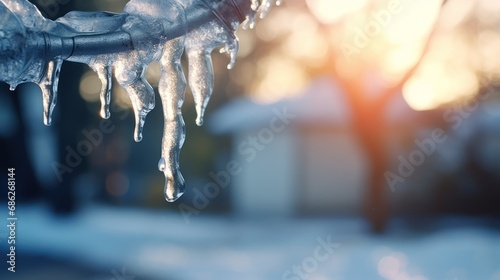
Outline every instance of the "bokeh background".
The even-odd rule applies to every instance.
[[[163,121],[160,105],[149,114],[142,143],[133,142],[133,116],[128,98],[119,85],[113,88],[111,118],[107,123],[98,117],[100,81],[85,65],[65,62],[61,74],[60,93],[52,127],[43,127],[41,93],[33,83],[19,86],[13,94],[2,84],[0,91],[0,141],[2,177],[6,183],[7,168],[16,168],[18,215],[18,272],[14,275],[1,270],[2,279],[349,279],[431,280],[500,279],[500,96],[497,85],[500,78],[500,2],[485,0],[349,0],[286,0],[251,30],[237,30],[242,45],[234,70],[227,71],[228,56],[214,52],[215,87],[202,128],[195,125],[194,101],[188,89],[183,110],[188,135],[179,160],[187,187],[185,195],[173,204],[163,199],[163,174],[157,170]],[[55,19],[72,10],[103,10],[120,12],[127,1],[43,1],[33,1],[45,16]],[[73,156],[83,142],[96,133],[101,136],[87,155]],[[337,244],[322,260],[315,257],[315,249],[322,244],[320,240]],[[159,65],[152,63],[148,69],[148,80],[156,90],[160,73]],[[0,233],[3,259],[8,233],[4,226]],[[0,199],[6,203],[7,189]]]

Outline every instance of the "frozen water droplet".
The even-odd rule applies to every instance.
[[[262,0],[261,9],[260,18],[262,19],[266,17],[270,10],[272,6],[272,1],[274,0]]]
[[[16,91],[15,90],[17,86],[13,84],[11,84],[9,88],[11,92],[12,91]]]
[[[259,7],[260,3],[259,4],[259,0],[251,0],[251,8],[253,11],[257,11]]]
[[[246,19],[242,24],[242,28],[246,30],[247,29],[252,29],[254,28],[256,23],[256,19],[255,14],[253,15],[248,15],[247,14]]]
[[[159,171],[163,172],[166,168],[166,162],[164,158],[163,157],[159,160],[158,167]]]
[[[185,190],[185,182],[180,172],[176,171],[176,176],[172,177],[167,175],[164,188],[164,194],[165,200],[169,202],[173,202],[177,200],[180,196],[182,196]]]
[[[237,55],[239,50],[239,41],[237,37],[234,38],[234,39],[227,42],[225,48],[227,52],[230,56],[230,62],[227,66],[227,70],[228,68],[229,70],[233,68],[236,62]]]
[[[38,83],[41,89],[42,93],[43,100],[44,122],[45,125],[50,126],[52,121],[52,114],[56,104],[57,100],[57,90],[59,79],[60,70],[62,65],[62,59],[58,59],[53,61],[49,61],[47,64],[46,71],[40,82]]]
[[[203,127],[204,121],[204,117],[202,116],[198,116],[196,120],[196,125],[201,127],[202,125]]]
[[[239,41],[237,37],[233,38],[235,39],[228,40],[224,47],[220,49],[220,53],[228,53],[230,57],[230,62],[227,66],[228,71],[229,70],[233,68],[235,64],[237,56],[239,49]]]

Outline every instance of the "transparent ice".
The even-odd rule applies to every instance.
[[[221,51],[230,54],[229,70],[234,66],[240,43],[234,32],[241,23],[244,28],[253,28],[257,13],[262,18],[268,13],[274,0],[130,0],[121,13],[74,11],[54,21],[44,18],[36,7],[26,0],[0,0],[0,80],[9,83],[13,91],[20,83],[33,82],[40,86],[43,97],[44,123],[50,126],[52,113],[56,105],[60,70],[64,60],[85,63],[95,71],[103,85],[100,93],[101,107],[100,114],[102,118],[110,118],[110,104],[113,75],[131,100],[135,117],[134,140],[140,142],[147,114],[155,107],[155,97],[153,89],[145,77],[146,68],[153,60],[160,63],[162,72],[158,88],[163,107],[164,125],[161,153],[158,168],[165,176],[165,200],[174,201],[183,194],[185,183],[179,168],[179,154],[185,140],[185,127],[181,109],[187,84],[180,59],[185,50],[188,60],[188,83],[194,97],[197,114],[196,124],[202,126],[205,109],[211,96],[214,82],[211,54],[214,49],[222,46]]]

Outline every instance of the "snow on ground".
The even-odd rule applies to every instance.
[[[368,232],[365,220],[356,218],[244,219],[233,216],[215,216],[205,213],[193,218],[188,225],[179,213],[99,206],[88,207],[76,215],[68,217],[55,217],[43,206],[26,205],[18,208],[18,249],[22,254],[41,255],[57,260],[61,260],[110,273],[98,279],[117,280],[142,279],[309,279],[313,280],[339,279],[440,280],[500,280],[500,230],[479,225],[475,220],[457,219],[446,219],[423,221],[424,227],[412,227],[394,224],[386,235],[374,235]],[[1,236],[5,238],[5,231],[0,231]]]

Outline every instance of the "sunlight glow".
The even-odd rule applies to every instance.
[[[113,87],[112,92],[112,102],[118,106],[116,107],[123,109],[127,109],[132,108],[132,104],[129,97],[123,88],[119,87]]]
[[[371,67],[377,69],[375,76],[383,80],[379,81],[385,86],[389,87],[399,82],[404,75],[417,63],[424,49],[425,43],[432,31],[439,15],[442,1],[430,0],[415,1],[405,0],[383,0],[370,2],[364,10],[346,17],[342,26],[332,28],[329,35],[331,45],[336,51],[338,58],[336,62],[336,69],[341,69],[340,74],[347,79],[356,79],[363,75],[372,75],[365,71]]]
[[[282,49],[291,56],[302,60],[306,63],[313,63],[317,60],[323,61],[328,48],[327,43],[319,31],[319,27],[316,21],[310,15],[304,14],[293,19],[290,24],[296,31],[291,33],[283,42]]]
[[[271,55],[259,62],[258,71],[262,76],[258,78],[260,81],[252,91],[253,92],[252,97],[257,101],[263,103],[270,103],[275,102],[286,97],[290,97],[306,87],[308,82],[308,78],[307,74],[301,66],[295,61],[283,56],[277,54]]]
[[[483,75],[500,80],[500,35],[498,31],[500,24],[500,1],[482,0],[444,0],[349,0],[305,0],[309,11],[303,9],[305,4],[300,1],[293,1],[272,13],[269,18],[257,27],[255,50],[261,45],[265,45],[266,53],[249,64],[242,64],[230,79],[248,91],[250,95],[261,102],[270,102],[287,97],[301,89],[317,75],[326,73],[348,84],[370,82],[366,98],[371,98],[369,92],[376,94],[387,88],[402,87],[404,97],[411,107],[418,110],[434,109],[445,104],[458,102],[474,96],[479,90],[479,77]],[[407,82],[401,80],[407,77],[409,71],[415,71]]]
[[[424,39],[426,38],[433,28],[440,11],[442,1],[430,0],[422,0],[418,1],[406,0],[401,1],[401,12],[392,16],[391,20],[384,31],[384,35],[388,42],[392,44],[398,44],[402,45],[407,44]]]
[[[89,70],[82,77],[80,81],[80,84],[79,88],[80,94],[83,99],[88,102],[94,102],[98,101],[100,97],[101,83],[97,75],[93,71]]]
[[[444,6],[441,14],[441,27],[448,29],[458,26],[471,16],[471,12],[475,5],[475,0],[451,0],[448,4]]]
[[[429,51],[413,77],[404,85],[403,92],[405,99],[414,109],[421,110],[433,109],[446,104],[460,102],[473,97],[478,91],[480,87],[479,76],[487,73],[489,79],[500,79],[500,36],[496,30],[500,21],[500,17],[491,15],[491,10],[500,10],[500,5],[487,0],[471,1],[451,0],[446,4],[437,27],[438,35],[433,40]],[[473,14],[478,11],[482,12],[474,18]]]
[[[489,29],[483,31],[478,34],[478,43],[477,47],[479,51],[479,55],[475,64],[478,69],[482,70],[482,72],[491,73],[492,78],[494,77],[500,80],[500,37],[498,32]]]
[[[381,43],[386,48],[382,48],[381,53],[375,57],[380,57],[381,75],[386,85],[390,86],[398,82],[418,61],[424,50],[426,39],[427,41],[433,29],[439,15],[441,1],[429,0],[424,0],[420,1],[402,1],[401,5],[402,9],[401,13],[394,16],[391,22],[387,27],[384,33],[385,42]]]
[[[350,13],[355,12],[364,8],[367,2],[366,0],[351,0],[347,1],[343,0],[307,0],[307,4],[312,12],[319,21],[325,24],[331,24],[339,20],[344,16]]]
[[[479,87],[479,81],[474,72],[465,67],[453,67],[434,61],[426,60],[419,69],[419,71],[404,85],[403,92],[404,97],[411,107],[417,110],[428,110],[433,109],[438,106],[469,98],[476,93]]]

